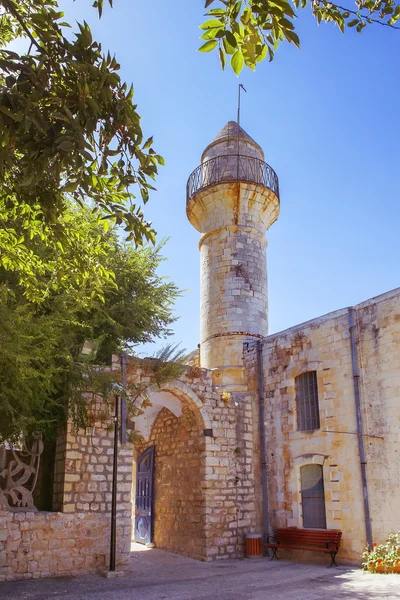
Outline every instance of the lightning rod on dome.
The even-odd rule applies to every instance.
[[[247,91],[244,87],[243,84],[240,83],[238,86],[238,103],[237,118],[237,122],[239,126],[240,124],[240,107],[241,93],[241,89],[245,92],[247,93]]]

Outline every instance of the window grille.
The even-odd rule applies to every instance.
[[[323,470],[322,465],[312,464],[302,466],[300,470],[303,525],[304,528],[315,528],[326,529],[326,522],[325,499],[324,493]]]
[[[295,381],[296,397],[297,419],[297,424],[298,430],[305,431],[320,429],[320,426],[317,380],[317,376],[316,371],[311,371],[296,377]]]

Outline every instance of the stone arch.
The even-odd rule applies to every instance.
[[[153,541],[157,547],[162,548],[200,559],[206,559],[205,514],[206,500],[204,490],[207,439],[203,431],[211,427],[211,421],[207,409],[199,397],[183,381],[173,381],[156,390],[149,389],[149,400],[155,404],[145,409],[150,415],[148,424],[151,424],[148,437],[137,449],[137,457],[150,446],[155,447],[153,510],[154,508],[154,534]]]
[[[174,380],[173,382],[169,382],[163,385],[161,389],[168,391],[175,395],[179,398],[181,396],[186,399],[188,403],[197,408],[202,418],[203,424],[203,429],[212,429],[212,422],[207,408],[203,402],[192,390],[187,384],[179,380]]]
[[[187,384],[179,380],[165,383],[158,389],[149,386],[147,393],[151,406],[145,409],[142,415],[135,418],[135,429],[139,433],[146,439],[148,439],[153,425],[158,415],[164,407],[170,410],[176,417],[180,417],[182,413],[182,403],[185,402],[192,408],[198,422],[199,430],[212,429],[212,421],[208,412],[207,408],[202,401],[191,389]]]

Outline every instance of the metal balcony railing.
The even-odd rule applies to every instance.
[[[257,158],[249,156],[235,155],[221,155],[213,158],[201,164],[192,172],[187,182],[186,195],[186,201],[189,202],[193,195],[199,191],[209,186],[223,182],[234,181],[244,181],[263,185],[268,188],[279,198],[279,185],[278,178],[274,170],[268,164]]]

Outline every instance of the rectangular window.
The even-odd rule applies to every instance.
[[[315,528],[326,529],[326,517],[324,492],[323,471],[322,465],[312,464],[302,466],[300,470],[303,524],[304,528]]]
[[[300,375],[295,378],[296,401],[297,417],[297,426],[298,430],[305,431],[315,430],[320,428],[319,409],[318,399],[317,376],[316,371],[311,371]]]

